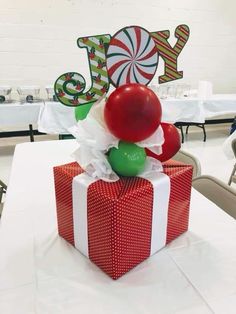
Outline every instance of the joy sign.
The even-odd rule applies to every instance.
[[[87,50],[91,79],[91,88],[86,92],[86,82],[83,76],[77,72],[64,73],[55,81],[55,92],[58,99],[63,105],[76,107],[82,105],[91,104],[97,100],[109,90],[110,84],[116,87],[128,83],[139,83],[148,85],[155,75],[158,65],[159,56],[164,60],[164,74],[159,77],[159,84],[183,78],[183,72],[177,70],[177,60],[189,37],[190,31],[188,25],[179,25],[175,30],[175,36],[177,40],[173,48],[168,41],[170,34],[170,30],[150,32],[139,26],[129,26],[120,30],[112,37],[108,34],[99,35],[79,38],[77,42],[79,47]]]

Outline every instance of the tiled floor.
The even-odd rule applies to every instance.
[[[228,136],[229,125],[206,125],[207,133],[207,141],[203,142],[202,130],[195,127],[191,127],[188,135],[185,139],[185,143],[182,145],[182,149],[186,150],[196,156],[200,161],[202,169],[202,174],[209,174],[219,178],[225,182],[227,182],[233,167],[235,160],[228,160],[222,149],[222,145]],[[16,138],[8,138],[0,139],[0,177],[4,182],[8,183],[15,146],[16,144],[30,141],[28,137],[20,137]],[[36,136],[34,141],[51,140],[57,140],[59,136],[49,135],[47,136]]]

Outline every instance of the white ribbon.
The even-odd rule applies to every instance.
[[[165,246],[166,242],[167,229],[168,221],[168,212],[170,192],[170,180],[169,176],[163,173],[158,172],[154,173],[152,171],[151,173],[141,176],[145,179],[151,182],[153,186],[153,197],[152,220],[152,225],[151,246],[150,255],[154,254],[158,251]]]
[[[87,193],[89,185],[98,180],[91,177],[85,172],[73,178],[72,187],[73,216],[74,238],[74,243],[76,248],[84,255],[88,257],[89,256],[88,251],[88,232],[87,209]]]
[[[165,246],[166,241],[168,218],[168,213],[170,190],[170,179],[166,174],[158,172],[149,172],[140,176],[141,177],[150,181],[153,186],[153,198],[152,221],[152,225],[151,246],[150,255],[152,255]],[[89,257],[88,246],[88,236],[87,205],[87,193],[89,185],[98,180],[89,176],[85,173],[76,176],[73,180],[72,190],[73,196],[73,210],[74,232],[74,237],[75,247],[83,254],[87,257]]]

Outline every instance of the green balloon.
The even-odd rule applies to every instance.
[[[114,147],[110,149],[108,157],[108,160],[112,168],[118,175],[125,176],[135,176],[142,172],[145,166],[146,154],[145,149],[140,147],[136,144],[122,141],[120,141],[118,147],[118,149]]]
[[[75,108],[75,117],[77,121],[82,120],[84,120],[86,117],[92,106],[94,102],[84,105],[80,105],[76,107]]]

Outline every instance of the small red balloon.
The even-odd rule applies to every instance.
[[[105,121],[110,132],[119,139],[130,142],[139,142],[151,136],[156,130],[160,124],[162,112],[160,101],[154,92],[145,85],[131,83],[119,87],[109,96],[104,109],[104,115]]]
[[[158,155],[146,148],[146,155],[157,159],[161,161],[162,162],[166,161],[173,157],[179,150],[181,147],[181,142],[179,133],[176,127],[172,124],[161,122],[161,126],[163,130],[165,141],[163,145],[162,146],[162,154]]]

